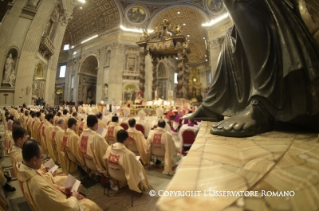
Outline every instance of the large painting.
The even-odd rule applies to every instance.
[[[126,18],[130,23],[135,24],[141,24],[145,22],[147,20],[148,16],[147,10],[144,8],[143,7],[134,5],[134,6],[131,7],[127,9],[126,14]]]
[[[223,4],[222,0],[207,0],[207,7],[210,12],[214,14],[216,14],[222,11],[224,7],[223,8]]]

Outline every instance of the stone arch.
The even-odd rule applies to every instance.
[[[99,61],[97,57],[95,55],[91,54],[87,56],[86,56],[83,60],[80,66],[80,70],[79,72],[83,73],[87,73],[93,75],[97,75],[97,73],[99,66]]]

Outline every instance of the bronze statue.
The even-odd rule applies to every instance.
[[[319,53],[317,43],[313,40],[301,18],[296,2],[292,0],[223,0],[235,25],[227,31],[220,58],[207,98],[194,114],[185,118],[219,121],[219,115],[232,116],[212,126],[211,133],[226,136],[251,136],[271,130],[275,121],[303,123],[313,121],[319,112]]]

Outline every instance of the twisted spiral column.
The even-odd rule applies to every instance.
[[[139,55],[140,53],[140,67],[139,84],[139,89],[143,94],[144,97],[145,95],[145,51],[144,47],[141,47],[140,50]]]
[[[177,79],[178,83],[177,84],[177,98],[182,98],[183,96],[183,79],[184,75],[183,70],[184,68],[182,52],[180,49],[177,53],[178,60],[177,63],[177,74],[178,72]]]
[[[157,89],[157,71],[156,71],[157,69],[158,59],[157,57],[153,57],[152,62],[153,66],[152,67],[153,74],[152,87],[152,99],[155,99],[155,92]]]

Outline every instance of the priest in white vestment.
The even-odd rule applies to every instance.
[[[22,153],[23,157],[23,162],[17,163],[18,174],[17,177],[19,181],[22,188],[23,193],[30,207],[34,211],[54,211],[58,210],[69,211],[102,211],[102,209],[92,201],[79,194],[77,191],[70,192],[70,188],[64,192],[63,192],[57,187],[47,181],[44,177],[37,173],[37,170],[41,168],[41,166],[43,159],[42,149],[38,142],[34,140],[27,140],[23,145]]]
[[[114,144],[108,147],[106,152],[103,158],[105,163],[108,161],[115,164],[122,166],[125,172],[125,178],[126,176],[128,186],[132,190],[140,193],[144,190],[149,188],[147,177],[144,169],[141,163],[136,159],[136,155],[125,147],[126,142],[129,137],[128,132],[124,130],[119,130],[117,133],[117,142]]]
[[[98,120],[96,116],[94,115],[89,115],[86,122],[88,128],[83,130],[79,140],[78,145],[82,153],[91,157],[93,160],[99,172],[103,174],[103,175],[107,177],[107,171],[106,164],[103,160],[103,155],[104,155],[107,148],[109,146],[103,137],[99,134],[96,131],[98,127]]]
[[[136,127],[136,121],[134,118],[130,118],[128,122],[129,124],[129,128],[127,131],[129,135],[129,142],[126,143],[130,144],[130,142],[136,143],[135,144],[139,155],[144,165],[149,163],[149,159],[150,157],[148,153],[147,155],[147,142],[144,136],[144,134],[137,130],[136,131],[135,125]],[[127,145],[126,145],[127,147],[129,146]]]
[[[110,145],[116,142],[117,142],[116,137],[117,132],[122,129],[124,129],[118,124],[119,120],[118,116],[113,116],[112,119],[112,123],[111,121],[107,127],[107,130],[106,139],[109,144]]]
[[[147,140],[148,148],[148,153],[150,153],[150,151],[151,143],[162,144],[164,144],[165,148],[164,165],[164,169],[163,173],[166,174],[173,174],[172,168],[176,165],[180,158],[180,156],[174,142],[172,135],[164,129],[166,124],[165,120],[159,120],[158,125],[158,127],[150,131],[150,133]]]

